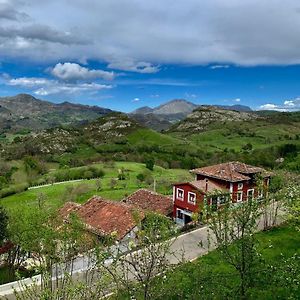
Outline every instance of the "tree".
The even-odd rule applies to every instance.
[[[117,180],[113,178],[110,180],[110,185],[111,189],[114,189],[115,188],[117,184]]]
[[[208,220],[208,226],[213,234],[210,237],[215,243],[225,261],[232,265],[238,273],[240,280],[239,289],[240,299],[247,299],[247,292],[255,275],[254,269],[258,262],[258,254],[256,248],[255,232],[257,228],[257,223],[261,213],[258,202],[254,200],[250,200],[236,205],[232,204],[229,200],[218,209],[214,211],[209,203],[206,208],[206,217]]]
[[[95,182],[96,187],[96,191],[98,192],[102,190],[102,184],[101,179],[97,179]]]
[[[172,255],[171,246],[174,240],[168,240],[174,234],[173,224],[168,218],[154,213],[148,213],[142,222],[140,216],[136,213],[135,218],[138,225],[138,229],[136,233],[136,239],[131,239],[127,245],[116,243],[110,252],[105,257],[111,259],[111,264],[105,265],[105,259],[98,259],[97,268],[105,268],[110,275],[116,287],[117,293],[117,298],[121,295],[125,294],[127,298],[148,300],[149,299],[155,299],[157,294],[162,292],[155,280],[157,275],[162,274],[168,270],[170,266],[168,258]]]
[[[80,294],[88,295],[88,286],[83,283],[85,282],[77,283],[73,281],[74,261],[80,253],[86,253],[87,259],[89,251],[94,246],[95,242],[94,238],[85,230],[84,226],[76,216],[71,215],[67,222],[63,221],[55,210],[44,208],[41,210],[37,208],[15,216],[19,221],[15,222],[10,229],[12,242],[18,246],[20,255],[23,253],[23,261],[29,257],[33,257],[41,277],[41,283],[30,286],[22,285],[23,292],[15,295],[17,299],[88,299],[87,298],[77,298],[75,290]],[[15,268],[20,265],[13,264]]]
[[[7,231],[8,221],[8,215],[5,209],[1,206],[0,207],[0,247],[6,239],[8,235],[8,229]]]
[[[153,171],[154,167],[154,160],[151,158],[150,158],[146,160],[145,165],[146,163],[146,168],[150,170],[151,171]]]

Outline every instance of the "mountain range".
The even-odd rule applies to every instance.
[[[112,110],[100,107],[64,102],[57,104],[39,99],[27,94],[19,94],[19,95],[7,97],[0,97],[0,127],[3,132],[17,132],[26,129],[33,131],[37,131],[64,125],[73,125],[86,123],[113,112]],[[184,119],[196,109],[202,107],[183,99],[175,99],[153,108],[147,106],[139,108],[127,115],[142,125],[158,131],[166,130],[176,123]],[[232,106],[215,106],[225,110],[233,110],[237,111],[252,112],[250,107],[239,105]]]
[[[146,126],[158,131],[165,130],[169,128],[174,124],[184,119],[196,109],[202,106],[193,103],[183,99],[175,99],[153,108],[146,106],[137,109],[130,113],[129,115],[137,121]],[[225,106],[215,105],[211,107],[219,108],[223,110],[229,110],[241,112],[252,112],[251,108],[247,106],[239,105]],[[204,107],[209,107],[208,105]]]
[[[57,104],[39,99],[27,94],[19,94],[19,95],[8,97],[0,97],[0,128],[5,131],[17,131],[25,128],[33,131],[50,128],[62,125],[67,125],[80,123],[90,121],[112,112],[112,110],[95,106],[91,106],[71,103],[69,102],[65,102]]]

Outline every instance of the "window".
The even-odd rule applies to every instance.
[[[262,190],[261,188],[258,192],[258,198],[261,199],[263,198],[264,194],[263,188]]]
[[[243,188],[243,183],[238,183],[238,190],[242,190]]]
[[[188,192],[188,203],[195,204],[196,204],[196,194],[192,192]]]
[[[183,200],[184,196],[184,190],[178,188],[177,191],[177,199]]]
[[[183,219],[183,214],[181,210],[179,209],[177,209],[177,218],[179,219]]]
[[[240,191],[238,192],[237,193],[237,202],[241,202],[243,199],[243,193],[244,192]]]
[[[247,196],[248,200],[249,200],[253,199],[254,193],[254,189],[249,189],[247,192]]]
[[[219,205],[221,205],[227,202],[227,197],[225,195],[221,195],[218,197],[218,201]]]

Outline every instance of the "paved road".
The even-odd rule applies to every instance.
[[[174,239],[171,248],[172,255],[168,259],[171,264],[176,264],[182,261],[183,258],[186,261],[192,261],[201,256],[216,248],[216,246],[213,242],[209,243],[208,240],[209,229],[207,227],[203,227],[184,234]],[[84,278],[86,270],[91,266],[90,262],[85,255],[76,259],[74,265],[74,269],[73,276],[76,280],[80,280],[80,278]],[[0,286],[0,299],[16,299],[13,295],[13,287],[18,289],[18,283],[10,283],[5,285]],[[263,222],[263,216],[258,223],[258,231],[264,229]],[[278,224],[282,223],[282,219],[278,218]],[[27,283],[30,283],[30,279],[27,279]],[[211,231],[210,233],[210,238],[212,238]],[[6,298],[2,298],[5,296]]]

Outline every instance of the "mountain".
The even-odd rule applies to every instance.
[[[263,118],[258,115],[254,113],[244,112],[232,110],[225,109],[215,106],[207,106],[203,105],[205,106],[200,106],[196,109],[183,120],[178,123],[173,125],[169,130],[171,132],[179,132],[192,133],[201,132],[209,129],[210,126],[216,126],[217,124],[221,125],[223,123],[227,122],[248,121]]]
[[[153,113],[153,110],[155,109],[148,107],[150,106],[143,106],[145,107],[141,107],[137,109],[130,113],[133,114],[146,114]]]
[[[19,94],[19,95],[8,97],[0,97],[0,128],[5,131],[10,131],[14,132],[26,128],[35,131],[62,125],[76,124],[89,121],[112,112],[110,109],[103,108],[95,106],[91,106],[78,104],[74,104],[69,102],[65,102],[57,104],[38,99],[28,94]]]
[[[195,104],[190,102],[183,99],[177,99],[170,101],[159,106],[153,109],[153,114],[162,115],[176,115],[180,114],[185,115],[191,113],[194,109],[198,107],[199,106]]]
[[[147,113],[149,114],[129,114],[130,117],[135,120],[140,124],[145,127],[150,128],[157,131],[161,131],[166,130],[171,127],[173,123],[170,123],[172,122],[168,120],[167,116],[163,115],[156,115],[152,113]]]
[[[249,106],[241,105],[215,105],[215,106],[225,110],[233,110],[243,112],[249,112],[253,111]]]
[[[158,131],[165,130],[169,129],[174,123],[179,122],[185,118],[196,109],[200,106],[193,103],[183,99],[175,99],[153,108],[146,106],[137,109],[129,114],[130,117],[134,119],[142,125],[143,125]],[[250,107],[242,105],[215,105],[214,107],[218,107],[224,110],[230,110],[242,112],[250,112],[252,111]],[[209,107],[209,105],[206,106]]]
[[[129,114],[129,116],[137,121],[142,125],[158,131],[165,130],[169,128],[173,124],[183,119],[196,108],[199,106],[183,99],[175,99],[153,108],[147,106],[137,109]]]

